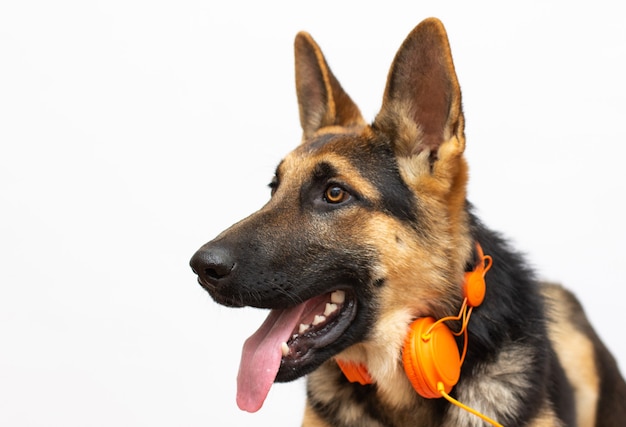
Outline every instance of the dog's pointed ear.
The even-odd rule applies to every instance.
[[[463,152],[465,143],[464,132],[464,121],[461,105],[461,94],[453,63],[447,35],[442,23],[433,17],[422,22],[409,34],[397,53],[389,72],[381,110],[377,116],[373,126],[390,135],[394,142],[394,148],[398,156],[408,157],[428,151],[431,161],[437,158],[438,152],[443,143],[455,139],[454,151]]]
[[[322,128],[330,126],[361,126],[365,125],[359,109],[343,89],[331,71],[319,47],[310,35],[305,32],[301,32],[296,35],[294,46],[295,50],[295,64],[296,86],[301,125],[303,132],[304,140]]]

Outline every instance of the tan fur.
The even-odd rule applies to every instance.
[[[332,427],[319,418],[316,412],[311,408],[309,403],[307,402],[305,406],[305,410],[302,422],[302,426],[311,427]]]
[[[333,379],[322,376],[318,376],[309,378],[311,389],[315,390],[315,397],[322,402],[331,402],[337,399],[342,399],[342,391],[338,391],[334,385]],[[349,423],[360,423],[365,426],[374,421],[370,419],[366,419],[362,416],[363,412],[362,404],[358,404],[356,405],[347,405],[341,408],[341,418]],[[305,427],[311,427],[304,421],[302,425]],[[307,402],[307,410],[304,412],[311,412]],[[321,422],[315,417],[311,418],[317,422]],[[320,369],[328,368],[328,366],[322,366]],[[343,391],[343,393],[347,393],[347,391]],[[332,366],[333,370],[336,367]],[[334,363],[332,360],[330,363]]]
[[[577,411],[578,427],[590,427],[595,425],[597,401],[599,394],[599,378],[595,364],[594,347],[588,336],[583,333],[572,320],[579,315],[579,311],[573,307],[567,292],[560,285],[546,284],[543,289],[548,306],[548,312],[550,316],[549,329],[550,338],[554,342],[558,357],[565,370],[568,379],[573,386],[577,403]]]
[[[529,425],[528,427],[565,427],[563,423],[559,421],[555,414],[553,409],[546,405],[544,405],[540,412],[536,417]]]

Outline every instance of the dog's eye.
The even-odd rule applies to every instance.
[[[336,185],[331,185],[324,191],[324,199],[327,203],[336,204],[344,202],[349,199],[350,195],[347,191],[340,186]]]

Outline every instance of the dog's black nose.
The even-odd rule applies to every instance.
[[[218,247],[211,247],[209,248],[203,247],[194,254],[190,261],[190,265],[194,273],[198,275],[200,282],[203,286],[215,286],[225,282],[235,266],[235,262],[233,257],[227,249]]]

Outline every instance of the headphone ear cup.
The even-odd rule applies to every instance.
[[[406,375],[414,389],[420,396],[427,398],[439,397],[433,394],[432,390],[428,387],[425,380],[425,376],[422,370],[422,364],[420,361],[419,350],[421,338],[418,329],[420,329],[420,324],[425,324],[429,319],[435,321],[431,318],[419,318],[410,325],[410,331],[406,338],[404,345],[402,354],[404,370]]]
[[[442,396],[438,389],[438,383],[443,384],[445,393],[449,393],[459,379],[461,363],[458,347],[454,336],[447,326],[442,323],[435,324],[435,319],[431,317],[417,318],[410,326],[410,331],[406,338],[402,354],[405,373],[417,393],[426,398],[437,398]]]
[[[483,302],[486,291],[486,287],[483,270],[477,270],[465,273],[464,290],[465,297],[467,298],[467,302],[470,307],[478,307]]]

